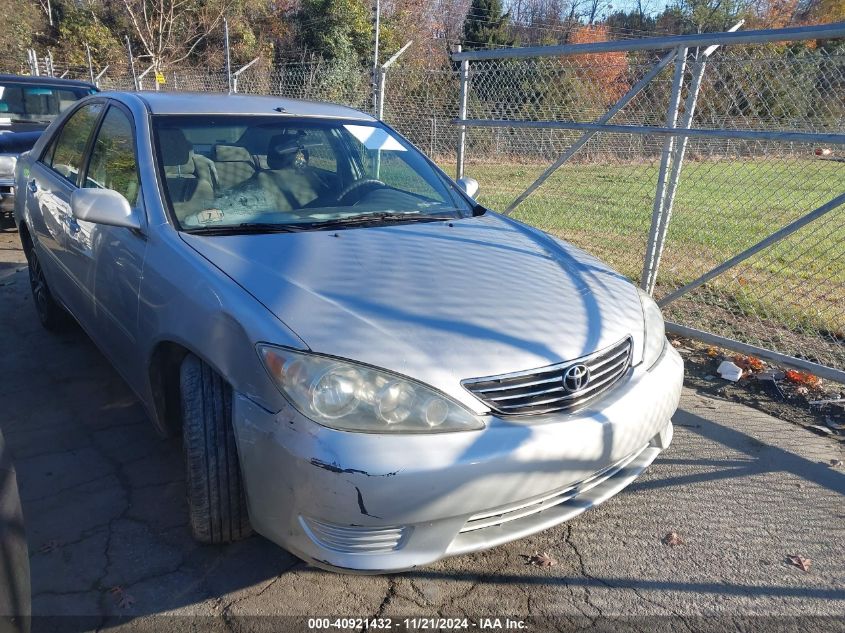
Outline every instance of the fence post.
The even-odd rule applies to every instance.
[[[436,127],[436,116],[431,117],[430,142],[430,147],[429,156],[434,158],[435,148],[435,142],[437,130]]]
[[[383,119],[385,92],[385,88],[387,73],[386,67],[379,68],[378,79],[377,111],[377,118],[380,122]]]
[[[469,60],[462,60],[460,64],[460,82],[459,105],[459,112],[458,117],[460,121],[465,121],[467,117],[468,83],[469,73]],[[466,129],[466,125],[461,124],[459,127],[459,132],[457,152],[457,157],[456,178],[463,178],[465,161]],[[459,45],[457,52],[461,52],[461,48]]]
[[[653,262],[647,292],[653,293],[656,282],[674,203],[689,137],[683,136],[676,140],[671,162],[672,167],[668,182],[662,213],[662,221],[658,230],[655,242]],[[696,55],[696,59],[692,72],[692,77],[684,109],[684,114],[679,127],[690,130],[696,108],[703,78],[706,68],[708,58],[718,49],[719,45],[713,45]],[[734,32],[743,26],[745,20],[741,20],[727,31]]]
[[[228,21],[225,17],[223,21],[224,25],[224,40],[226,63],[226,69],[229,95],[233,93],[233,80],[231,66],[231,57]]]
[[[36,51],[31,48],[27,50],[28,57],[28,61],[30,66],[30,71],[31,75],[36,76],[40,75],[38,60]]]
[[[675,141],[674,136],[668,136],[664,142],[655,198],[653,208],[652,222],[646,249],[645,259],[640,284],[641,288],[649,293],[653,291],[653,274],[656,257],[656,241],[663,219],[663,213],[666,190],[666,182],[669,164]],[[669,101],[665,127],[673,128],[676,126],[686,65],[687,47],[681,46],[677,50],[671,96]]]
[[[233,73],[231,73],[231,86],[230,93],[238,93],[238,85],[239,79],[241,74],[251,67],[261,59],[260,57],[256,57],[251,61],[237,70]]]
[[[94,76],[92,60],[91,54],[90,47],[86,41],[85,45],[87,62],[88,66],[90,82],[93,84],[94,82]]]
[[[384,107],[386,78],[388,69],[412,44],[414,40],[410,40],[403,46],[380,67],[378,78],[378,93],[376,103],[376,112],[378,120],[382,120]]]
[[[127,48],[128,57],[128,61],[133,81],[134,88],[137,92],[139,89],[139,85],[134,66],[134,61],[132,53],[131,44],[128,35],[126,35],[125,40]]]
[[[379,106],[378,102],[381,83],[379,69],[379,46],[380,24],[380,0],[375,0],[374,5],[374,53],[372,73],[372,89],[373,107],[375,111]]]
[[[48,53],[45,59],[45,64],[47,67],[47,72],[48,76],[53,77],[55,76],[54,66],[53,61],[52,52],[48,49]]]
[[[98,75],[94,78],[93,82],[95,86],[99,88],[100,86],[100,80],[109,68],[109,65],[106,65]]]

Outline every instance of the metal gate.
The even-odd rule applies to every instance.
[[[640,286],[654,295],[667,314],[667,330],[810,371],[819,376],[845,383],[845,97],[845,24],[741,32],[741,23],[724,33],[568,45],[457,52],[452,59],[460,63],[457,175],[462,177],[473,148],[467,136],[485,130],[489,135],[475,144],[493,156],[503,140],[516,147],[518,134],[534,131],[520,152],[542,152],[547,143],[562,150],[556,159],[506,206],[505,214],[517,213],[555,177],[562,193],[573,191],[556,173],[576,162],[602,137],[621,139],[655,161],[656,182],[639,275]],[[572,94],[596,88],[598,80],[623,93],[603,114],[583,120],[566,109]],[[652,65],[640,63],[630,81],[613,81],[613,67],[634,55],[651,57]],[[701,179],[724,179],[736,204],[706,191]],[[635,162],[632,154],[617,148],[612,158],[604,159],[600,149],[594,150],[593,165]],[[625,243],[599,245],[600,255],[612,254],[611,261],[631,257]],[[699,226],[719,248],[708,249],[706,239],[687,239],[690,226]],[[686,195],[682,212],[675,209],[682,181],[696,195]],[[706,111],[696,117],[703,86],[707,85]],[[795,48],[794,42],[815,41],[814,47]],[[589,218],[582,222],[581,234],[590,233]],[[564,206],[553,224],[566,220]],[[615,171],[598,174],[612,181]],[[651,178],[654,170],[636,167]],[[630,113],[632,103],[639,104],[636,115]],[[692,143],[695,157],[687,157]]]

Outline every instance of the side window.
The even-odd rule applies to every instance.
[[[136,202],[139,188],[139,179],[136,159],[134,150],[132,125],[128,117],[118,108],[113,106],[107,111],[93,146],[84,186],[88,188],[108,188],[121,193],[133,206]]]
[[[78,175],[82,167],[86,145],[103,107],[102,103],[93,103],[85,106],[73,113],[60,130],[57,138],[41,159],[56,172],[73,184],[77,183]]]

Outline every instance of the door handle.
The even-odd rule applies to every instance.
[[[39,188],[37,183],[35,179],[31,179],[27,184],[27,187],[28,191],[34,194],[37,193]]]

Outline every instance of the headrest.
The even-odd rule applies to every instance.
[[[195,160],[190,159],[195,157],[191,151],[189,160],[185,164],[177,165],[165,165],[164,169],[166,176],[191,176],[195,175],[197,170],[195,164]]]
[[[175,128],[163,128],[158,131],[159,144],[162,155],[162,161],[165,166],[177,166],[184,165],[190,161],[190,154],[193,149],[192,145],[186,138],[182,130]]]
[[[246,162],[253,163],[253,158],[247,149],[241,146],[217,144],[213,147],[214,155],[214,160],[218,162]]]
[[[268,150],[267,159],[267,165],[272,170],[288,168],[301,168],[308,164],[309,156],[308,150],[302,146],[301,141],[298,135],[290,134],[281,134],[271,138]]]

